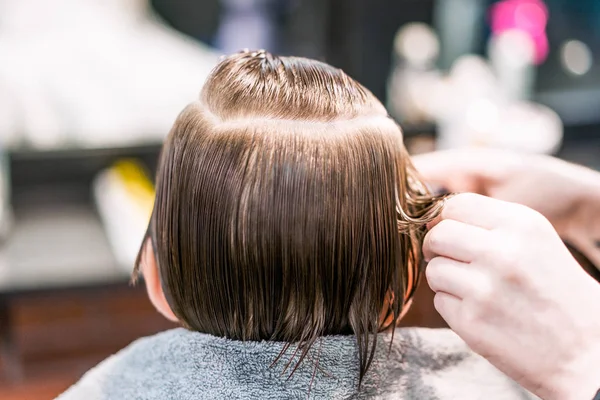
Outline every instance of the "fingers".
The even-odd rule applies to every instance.
[[[440,222],[428,232],[424,239],[423,246],[423,253],[426,260],[431,260],[438,256],[442,256],[467,263],[473,261],[482,249],[487,248],[486,244],[490,239],[491,232],[479,227],[470,225],[450,219],[447,219]]]
[[[463,154],[466,152],[456,151],[442,151],[414,156],[412,159],[416,168],[425,181],[429,184],[435,186],[440,186],[452,192],[474,192],[479,185],[479,182],[484,170],[479,164],[482,164],[476,154]]]
[[[472,287],[474,283],[472,278],[475,271],[469,268],[468,264],[444,257],[436,257],[431,260],[427,266],[425,273],[427,281],[431,289],[435,292],[444,292],[458,298],[462,299],[473,291]]]
[[[442,185],[448,181],[448,179],[458,172],[463,173],[470,172],[468,167],[463,163],[464,157],[455,157],[454,152],[444,151],[417,155],[412,157],[412,161],[419,172],[424,179],[429,182]]]
[[[412,157],[414,165],[426,182],[435,185],[440,185],[453,192],[478,192],[485,189],[489,183],[499,180],[505,180],[508,168],[516,163],[517,156],[511,153],[499,150],[471,150],[452,150],[433,152]]]
[[[471,193],[462,193],[451,197],[446,200],[444,207],[439,218],[440,221],[448,219],[457,221],[489,230],[497,228],[505,223],[506,219],[513,219],[523,214],[525,207],[517,204],[495,199],[477,194]]]
[[[447,293],[441,292],[436,292],[434,299],[434,307],[442,317],[448,324],[451,329],[454,329],[459,326],[459,320],[460,318],[462,301],[458,298]]]

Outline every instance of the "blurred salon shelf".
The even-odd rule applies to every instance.
[[[129,273],[116,263],[93,201],[92,182],[98,173],[119,159],[132,158],[140,160],[151,170],[155,168],[160,148],[160,144],[118,148],[46,150],[20,149],[7,152],[7,157],[11,187],[12,222],[8,234],[0,245],[0,381],[17,382],[31,378],[28,360],[49,357],[60,361],[66,353],[88,354],[95,351],[99,351],[100,357],[82,362],[84,369],[69,369],[71,384],[78,378],[76,371],[83,371],[137,337],[154,333],[169,326],[151,307],[142,288],[133,289],[129,287]],[[115,307],[108,309],[106,305],[114,303]]]
[[[115,160],[130,157],[142,160],[150,169],[154,169],[160,148],[159,144],[123,148],[83,149],[70,149],[43,151],[23,149],[13,151],[8,154],[11,184],[11,202],[13,209],[13,222],[10,233],[0,249],[0,293],[11,294],[49,290],[85,288],[127,283],[128,276],[117,266],[108,244],[104,231],[92,201],[91,184],[97,173],[112,164]]]
[[[18,150],[8,153],[11,183],[11,202],[13,209],[13,223],[8,236],[0,249],[0,293],[12,294],[49,290],[85,288],[127,283],[129,277],[117,265],[109,247],[104,231],[93,204],[91,189],[92,181],[97,174],[116,160],[129,157],[139,159],[150,169],[154,170],[160,148],[159,144],[121,148],[85,149],[71,149],[44,151]]]

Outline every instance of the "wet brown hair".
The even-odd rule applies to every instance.
[[[425,226],[440,211],[441,203],[430,196],[417,175],[402,142],[401,130],[371,93],[340,70],[314,60],[291,57],[277,57],[263,51],[239,53],[226,58],[211,73],[198,100],[188,106],[177,119],[163,147],[157,175],[155,204],[148,232],[156,257],[162,286],[171,309],[185,327],[192,330],[237,340],[268,340],[301,344],[301,362],[314,342],[323,335],[355,334],[358,343],[361,380],[372,362],[382,310],[386,309],[394,324],[418,285],[421,269],[421,247]]]

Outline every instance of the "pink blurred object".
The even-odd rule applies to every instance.
[[[549,15],[548,10],[545,4],[542,0],[503,0],[493,5],[490,9],[490,17],[491,29],[494,35],[500,34],[508,30],[517,29],[527,33],[531,38],[535,47],[535,63],[540,64],[545,60],[549,52],[549,45],[545,30]]]

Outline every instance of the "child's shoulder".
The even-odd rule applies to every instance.
[[[381,351],[387,373],[388,380],[392,391],[405,393],[407,398],[429,398],[423,393],[430,393],[432,398],[486,399],[491,400],[534,399],[517,384],[490,364],[487,360],[473,352],[459,336],[449,329],[407,328],[398,328],[392,333],[382,335],[386,346]],[[414,391],[414,396],[409,395],[409,391]]]
[[[142,379],[147,379],[156,373],[160,375],[160,371],[151,371],[157,364],[149,361],[161,358],[173,348],[180,345],[180,339],[189,332],[179,328],[166,331],[150,336],[137,339],[129,345],[106,359],[83,375],[81,379],[60,396],[56,400],[86,399],[95,400],[114,398],[110,393],[114,390],[120,390],[130,386],[125,383]],[[133,392],[131,399],[137,398]]]
[[[414,348],[420,352],[431,351],[439,354],[472,356],[474,353],[458,335],[450,329],[442,328],[428,328],[413,327],[409,328],[397,328],[393,333],[384,334],[384,339],[387,343],[392,342],[392,347],[400,350],[409,351]]]

